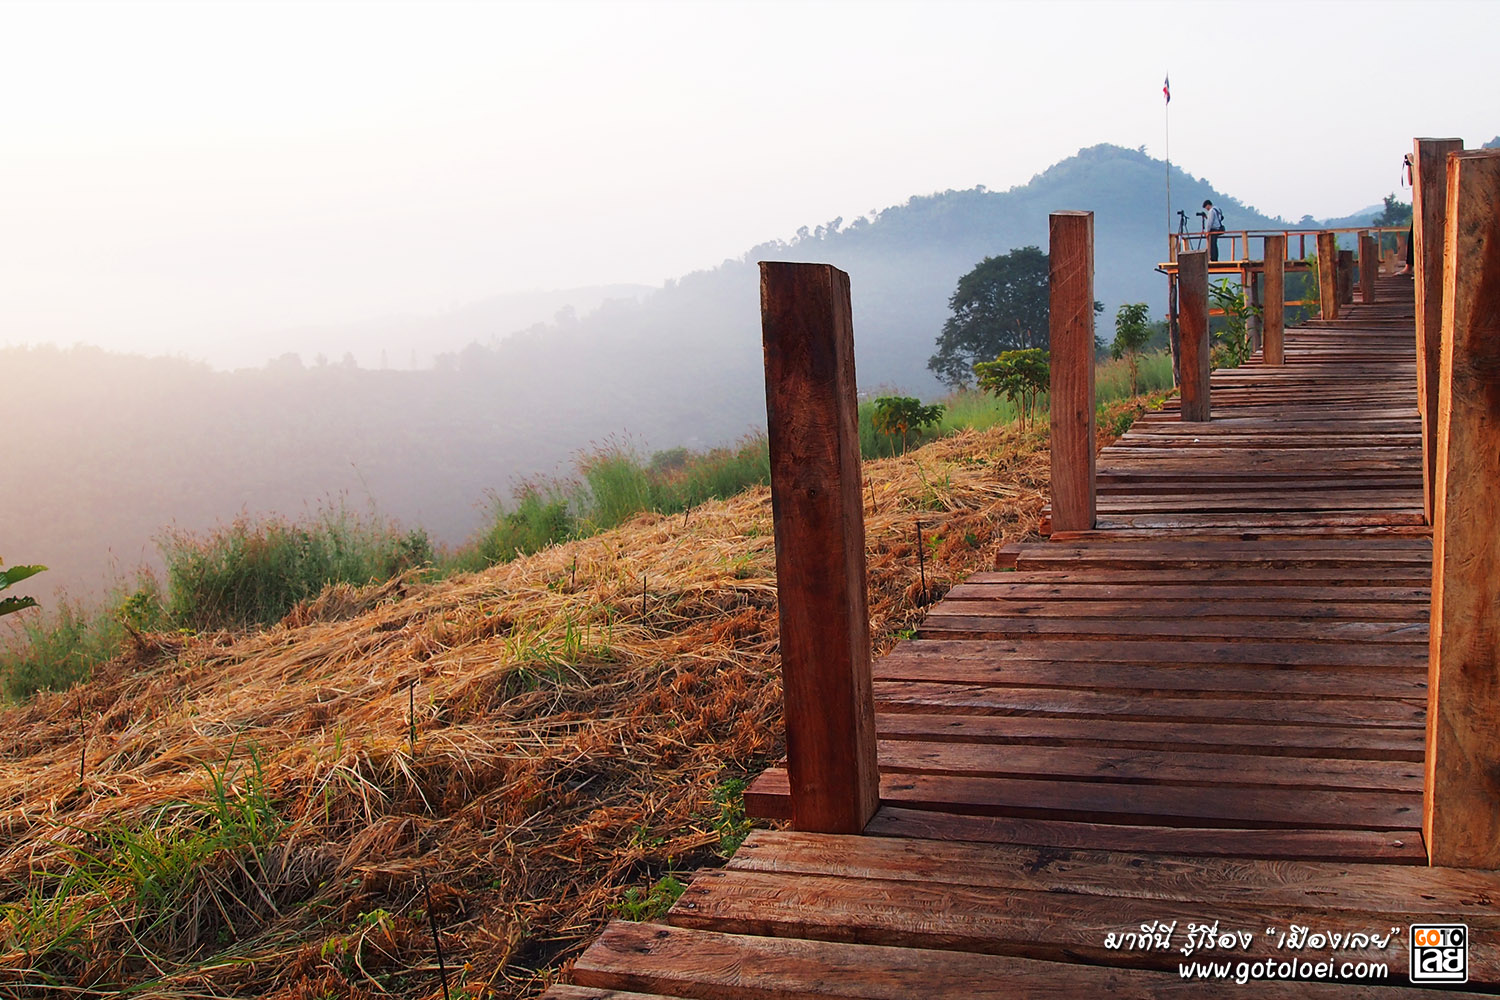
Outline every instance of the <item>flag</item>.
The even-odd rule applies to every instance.
[[[1165,97],[1166,103],[1170,103],[1171,96],[1170,93],[1170,80],[1168,75],[1164,80],[1163,92]]]

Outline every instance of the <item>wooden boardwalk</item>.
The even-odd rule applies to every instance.
[[[1410,282],[1384,278],[1376,303],[1287,332],[1285,368],[1253,364],[1213,376],[1211,423],[1182,423],[1174,412],[1149,415],[1098,458],[1098,527],[1013,551],[1014,570],[976,575],[934,607],[917,635],[874,664],[881,806],[861,837],[757,831],[724,870],[700,873],[662,925],[613,923],[551,996],[783,997],[788,996],[1201,996],[1235,992],[1232,967],[1261,960],[1333,961],[1332,983],[1256,981],[1250,995],[1268,997],[1387,996],[1408,979],[1408,924],[1463,921],[1471,928],[1468,989],[1500,993],[1500,876],[1427,866],[1421,830],[1431,543],[1423,518]],[[1285,936],[1292,928],[1389,936],[1383,947],[1294,948]],[[786,772],[771,770],[746,795],[753,813],[775,818],[789,815]],[[1231,949],[1183,954],[1190,924],[1248,935]],[[1183,978],[1180,962],[1230,962],[1225,977]],[[1173,924],[1170,948],[1120,936]],[[1360,968],[1360,962],[1384,963],[1389,975]]]

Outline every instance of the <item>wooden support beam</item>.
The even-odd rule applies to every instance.
[[[1250,349],[1252,353],[1260,350],[1262,343],[1262,312],[1260,298],[1260,272],[1248,264],[1242,272],[1242,294],[1248,313],[1246,321]]]
[[[1180,252],[1178,260],[1180,349],[1181,353],[1180,374],[1181,418],[1185,421],[1208,421],[1210,417],[1210,342],[1209,338],[1207,250]]]
[[[1284,340],[1285,264],[1286,237],[1283,233],[1265,236],[1264,257],[1264,314],[1262,318],[1263,343],[1262,354],[1264,364],[1276,366],[1284,365]]]
[[[761,262],[761,295],[782,665],[793,827],[801,831],[858,834],[874,812],[878,799],[859,442],[850,287],[847,274],[826,264]]]
[[[1336,234],[1329,232],[1319,232],[1316,237],[1319,298],[1321,319],[1332,320],[1339,318],[1339,293],[1337,277],[1337,257]]]
[[[1054,212],[1049,217],[1050,415],[1051,445],[1052,531],[1073,531],[1093,529],[1095,520],[1095,356],[1093,268],[1093,212]]]
[[[1359,255],[1359,273],[1362,303],[1366,305],[1374,304],[1376,300],[1376,278],[1379,268],[1378,238],[1366,234],[1361,236]]]
[[[1417,390],[1425,459],[1423,464],[1424,508],[1430,524],[1434,510],[1433,493],[1437,460],[1436,403],[1441,336],[1443,257],[1446,205],[1446,157],[1463,149],[1462,139],[1453,138],[1420,138],[1414,140],[1412,256],[1414,273]]]
[[[1338,250],[1338,290],[1340,304],[1351,304],[1353,299],[1354,250]]]
[[[1500,150],[1453,153],[1447,160],[1446,252],[1444,256],[1441,353],[1437,399],[1438,456],[1434,519],[1434,568],[1431,610],[1424,833],[1432,865],[1500,869],[1500,595]]]

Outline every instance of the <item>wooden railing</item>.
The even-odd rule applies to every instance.
[[[1377,241],[1377,253],[1380,236],[1389,234],[1403,239],[1408,233],[1408,226],[1363,226],[1308,230],[1295,230],[1291,229],[1227,230],[1215,234],[1207,231],[1175,232],[1169,233],[1169,259],[1174,262],[1179,252],[1208,249],[1208,238],[1217,235],[1219,242],[1219,264],[1264,260],[1264,239],[1269,236],[1279,236],[1285,239],[1283,254],[1295,246],[1298,251],[1296,257],[1284,258],[1291,262],[1299,262],[1307,257],[1309,245],[1319,233],[1352,234],[1358,237],[1373,235]],[[1262,253],[1258,256],[1251,256],[1252,240],[1260,240]]]
[[[1416,259],[1418,378],[1434,539],[1423,827],[1429,860],[1436,865],[1500,869],[1500,613],[1500,151],[1452,152],[1450,139],[1417,141]],[[788,759],[793,825],[800,830],[860,832],[879,804],[849,286],[848,276],[826,264],[761,263],[762,301]],[[1094,525],[1092,213],[1058,213],[1051,217],[1052,404],[1054,527]],[[1173,270],[1182,294],[1183,420],[1209,420],[1207,252],[1185,250]],[[1287,233],[1267,233],[1266,290],[1279,300]],[[1332,232],[1320,234],[1325,307],[1336,312],[1339,299]],[[1281,354],[1281,330],[1268,309],[1266,360]]]

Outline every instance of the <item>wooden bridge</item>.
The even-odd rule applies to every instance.
[[[1441,172],[1419,156],[1418,279],[1366,274],[1358,297],[1293,330],[1266,327],[1266,348],[1244,367],[1207,374],[1207,310],[1192,288],[1203,254],[1183,254],[1183,399],[1181,413],[1150,414],[1093,462],[1092,427],[1092,216],[1053,216],[1053,500],[1051,540],[1006,552],[1009,569],[973,576],[933,608],[917,635],[871,666],[858,640],[864,595],[858,475],[848,496],[847,414],[822,399],[853,392],[847,286],[839,272],[813,265],[763,265],[790,769],[765,773],[746,797],[758,814],[792,820],[793,831],[755,831],[725,869],[699,873],[662,924],[612,923],[549,997],[1172,997],[1232,994],[1246,982],[1257,997],[1389,996],[1427,985],[1500,993],[1500,693],[1500,545],[1494,521],[1500,490],[1500,331],[1500,155],[1438,153]],[[1445,268],[1449,292],[1440,323],[1431,310]],[[824,351],[812,327],[831,329]]]

